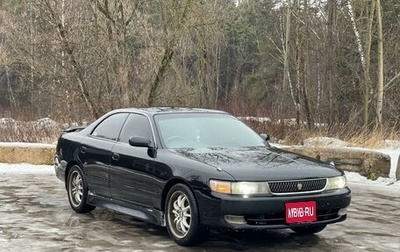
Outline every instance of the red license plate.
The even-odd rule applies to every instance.
[[[317,220],[316,207],[316,202],[314,201],[309,201],[307,202],[303,202],[285,203],[286,213],[286,223],[290,224],[293,223],[298,223],[313,222]]]

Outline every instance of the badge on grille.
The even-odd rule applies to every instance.
[[[299,184],[298,182],[297,187],[299,191],[302,189],[303,185],[300,183]]]

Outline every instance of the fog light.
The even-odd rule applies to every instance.
[[[338,211],[338,216],[342,216],[347,214],[347,208],[343,208]]]
[[[246,222],[244,218],[244,216],[227,215],[224,216],[226,217],[224,217],[227,222],[233,224],[246,224]]]

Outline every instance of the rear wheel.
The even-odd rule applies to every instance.
[[[204,238],[206,234],[206,229],[200,224],[197,204],[194,196],[191,190],[186,185],[178,184],[173,186],[168,193],[166,203],[166,223],[169,234],[177,244],[184,246],[191,246],[200,243]]]
[[[328,225],[324,224],[322,225],[315,225],[299,227],[295,227],[291,228],[293,231],[299,234],[314,234],[320,232],[325,229],[325,227]]]
[[[68,197],[71,208],[75,211],[79,213],[83,213],[92,211],[96,207],[86,203],[87,198],[88,190],[84,176],[82,171],[78,165],[74,165],[70,170],[68,174],[67,181],[67,187]]]

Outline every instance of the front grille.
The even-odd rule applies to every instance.
[[[326,179],[313,179],[309,180],[305,180],[287,181],[276,181],[270,182],[268,183],[272,194],[284,194],[299,193],[303,193],[321,191],[325,188],[327,181]]]

